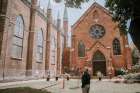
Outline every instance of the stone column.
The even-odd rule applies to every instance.
[[[45,70],[46,76],[49,71],[50,55],[50,42],[51,36],[50,38],[51,33],[52,21],[52,12],[50,2],[50,0],[48,6],[47,11],[47,20],[46,24],[47,22],[46,31],[47,31],[46,34],[46,49],[45,54],[46,52],[45,57],[46,55],[45,60]]]
[[[6,16],[7,10],[8,0],[0,0],[0,57],[1,55],[3,42],[3,38],[5,26]]]
[[[32,69],[33,57],[33,53],[34,39],[35,25],[35,20],[36,10],[37,4],[37,0],[32,0],[31,2],[30,17],[30,23],[29,30],[28,43],[28,47],[27,51],[28,49],[27,54],[27,58],[26,71],[27,69],[26,74],[28,76],[32,75]]]
[[[60,31],[58,31],[57,34],[57,74],[60,74]]]
[[[71,64],[70,62],[71,66],[72,67],[69,67],[74,69],[77,63],[76,62],[76,56],[77,58],[76,53],[76,45],[77,47],[76,42],[76,36],[74,35],[72,35],[72,47],[71,60]]]
[[[61,29],[61,19],[58,11],[57,22],[57,69],[56,67],[57,71],[57,74],[60,74],[61,73],[60,66],[61,65],[60,60],[60,42],[61,44],[60,37],[61,32],[60,34],[61,30],[60,27]]]

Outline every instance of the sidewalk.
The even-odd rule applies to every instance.
[[[56,85],[58,82],[55,81],[55,79],[51,79],[50,81],[46,81],[46,79],[41,79],[37,80],[33,80],[23,81],[9,82],[5,83],[0,83],[0,89],[10,88],[19,87],[28,87],[40,89],[46,87],[53,86],[51,85]]]
[[[43,89],[50,87],[52,87],[58,85],[62,88],[62,79],[60,79],[57,81],[56,82],[54,78],[52,79],[49,80],[51,81],[46,81],[46,79],[31,80],[25,81],[20,81],[12,82],[0,83],[0,89],[10,88],[19,87],[28,87],[40,89],[45,88]],[[102,82],[113,82],[117,80],[118,79],[102,79]],[[79,81],[79,85],[81,81],[80,82],[80,78],[78,81],[77,83],[77,79],[70,79],[70,81],[75,82],[75,84],[71,86],[75,87],[73,86],[77,85],[77,84]],[[95,82],[97,81],[98,83],[98,79],[93,79],[90,81]],[[67,86],[67,81],[68,80],[65,80],[66,82],[65,82]]]

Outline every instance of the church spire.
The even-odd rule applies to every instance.
[[[60,12],[58,10],[57,19],[60,19]]]
[[[57,27],[59,31],[61,24],[60,12],[58,10],[57,21]]]
[[[64,21],[68,21],[68,14],[67,7],[65,6],[63,19]]]
[[[50,0],[48,1],[47,12],[47,23],[51,23],[52,21],[52,13],[51,4]]]
[[[67,43],[68,37],[67,38],[68,30],[68,13],[66,5],[65,6],[63,18],[63,22],[64,34],[64,47],[66,48],[67,47]]]
[[[47,9],[51,9],[51,4],[50,0],[48,1],[48,5]]]

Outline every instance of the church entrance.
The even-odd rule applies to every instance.
[[[99,71],[105,76],[106,76],[106,61],[105,57],[100,51],[96,51],[94,55],[93,56],[92,62],[93,66],[93,75],[95,76],[98,70]]]

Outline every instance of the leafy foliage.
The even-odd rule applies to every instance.
[[[125,34],[127,31],[127,24],[128,20],[132,20],[137,17],[138,13],[136,13],[140,11],[140,9],[139,0],[106,0],[106,7],[109,8],[109,9],[111,12],[113,16],[113,20],[117,21],[119,22],[119,26],[121,31],[124,31]]]
[[[140,71],[140,64],[137,64],[131,67],[133,68],[129,71],[132,73],[139,73]]]
[[[121,68],[122,69],[116,69],[116,70],[115,74],[118,75],[125,75],[126,73],[126,71],[125,70]]]
[[[78,8],[80,8],[81,4],[85,2],[88,2],[90,0],[64,0],[67,7]],[[59,3],[60,2],[63,0],[55,0],[55,2]]]

